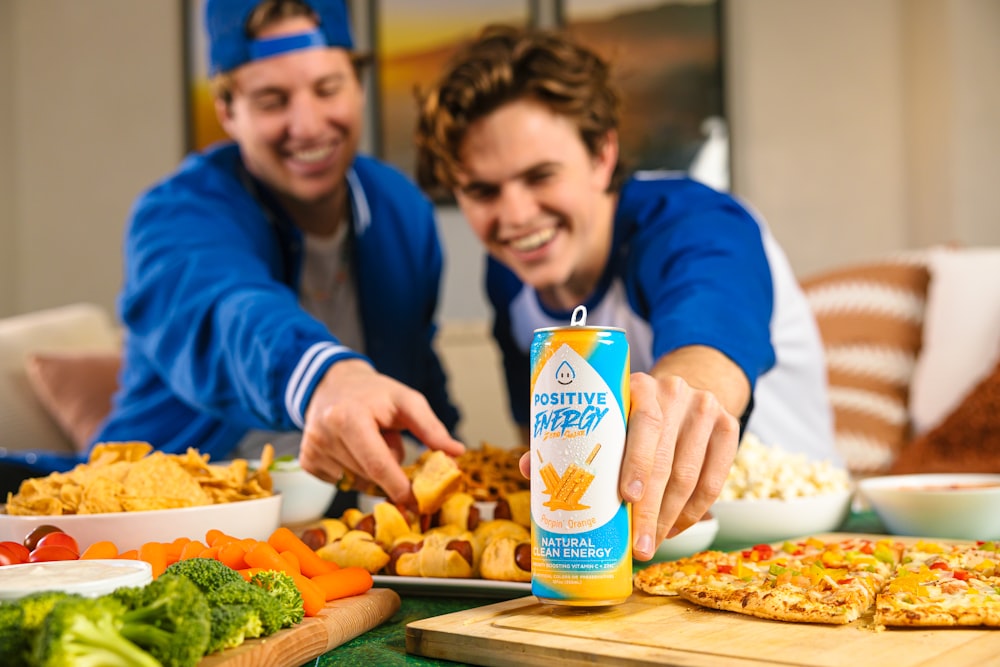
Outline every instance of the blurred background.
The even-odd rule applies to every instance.
[[[412,114],[412,81],[435,68],[455,42],[491,19],[566,26],[605,49],[631,73],[622,83],[653,93],[637,99],[627,122],[639,145],[651,145],[651,137],[675,140],[654,150],[671,169],[689,164],[714,127],[724,142],[722,183],[764,215],[800,277],[838,265],[938,243],[1000,246],[1000,211],[994,193],[1000,170],[1000,0],[722,0],[718,2],[539,0],[441,3],[440,14],[417,0],[351,0],[358,46],[372,49],[384,70],[372,72],[367,83],[372,110],[364,148],[406,165]],[[0,317],[83,300],[112,309],[121,278],[120,239],[129,208],[139,192],[170,172],[195,140],[198,73],[197,30],[190,24],[197,0],[0,0]],[[481,355],[487,312],[479,278],[482,254],[454,206],[440,204],[440,222],[446,245],[447,273],[442,306],[443,342],[472,357]],[[650,19],[653,14],[689,22],[675,32]],[[673,57],[690,58],[682,68],[654,69]],[[703,123],[706,109],[722,123]],[[475,6],[474,16],[459,10]]]

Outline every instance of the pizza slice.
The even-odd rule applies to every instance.
[[[742,582],[737,585],[721,585],[717,582],[709,582],[687,586],[679,591],[679,596],[701,606],[780,621],[834,624],[848,624],[860,618],[871,606],[875,597],[875,592],[880,585],[878,575],[867,573],[848,574],[840,571],[833,572],[814,563],[807,566],[792,564],[787,568],[776,566],[765,576]]]
[[[636,574],[636,586],[642,590],[659,595],[676,595],[701,606],[783,621],[844,624],[854,621],[871,608],[877,593],[902,557],[903,545],[891,540],[871,540],[863,538],[849,538],[833,541],[808,538],[778,546],[758,545],[751,549],[729,553],[707,552],[677,561],[657,564]]]
[[[942,545],[925,542],[919,542],[907,551],[905,560],[877,596],[875,604],[875,623],[886,626],[1000,626],[1000,552],[997,544],[992,542],[957,545]]]
[[[811,538],[800,542],[787,542],[777,547],[766,544],[759,544],[749,549],[729,552],[715,551],[704,551],[685,558],[654,564],[637,573],[634,579],[635,586],[651,594],[673,596],[678,595],[682,589],[701,584],[738,587],[762,577],[774,565],[783,566],[792,560],[817,557],[826,545],[822,541]]]

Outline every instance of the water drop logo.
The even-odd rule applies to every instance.
[[[571,384],[576,377],[576,373],[572,366],[566,361],[562,361],[556,369],[555,378],[557,383],[564,386]]]

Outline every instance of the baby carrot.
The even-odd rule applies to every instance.
[[[156,542],[148,542],[141,545],[138,551],[139,560],[143,560],[152,566],[152,574],[154,579],[158,577],[166,569],[167,551],[165,543]]]
[[[292,577],[303,599],[303,607],[305,615],[310,617],[318,615],[325,605],[325,595],[322,589],[310,579],[305,576],[298,574],[293,574]]]
[[[292,551],[282,551],[279,555],[284,559],[295,572],[301,574],[301,564],[297,556]]]
[[[124,559],[139,560],[139,554],[137,549],[131,549],[118,554],[117,558]]]
[[[298,574],[289,564],[271,545],[266,542],[259,542],[257,545],[245,554],[244,559],[249,566],[266,570],[273,570],[285,572],[291,575]]]
[[[311,581],[319,586],[324,593],[326,601],[362,594],[373,586],[373,580],[371,575],[365,568],[354,566],[342,568],[333,572],[312,577]]]
[[[210,547],[219,546],[235,541],[239,541],[234,537],[229,535],[217,529],[211,529],[206,532],[206,542]]]
[[[221,546],[218,553],[218,560],[235,570],[246,568],[247,564],[245,560],[245,551],[241,542],[229,542]]]
[[[198,540],[191,540],[183,547],[179,555],[179,560],[184,560],[197,557],[209,547]]]
[[[290,551],[298,558],[302,574],[309,577],[334,571],[339,567],[330,561],[323,560],[320,556],[287,527],[281,526],[274,531],[268,539],[268,543],[279,552]]]
[[[118,551],[117,547],[113,542],[107,541],[98,541],[87,547],[80,555],[80,560],[99,559],[113,559],[118,557]]]
[[[197,555],[198,558],[218,559],[218,554],[221,547],[217,546],[209,546],[199,553]]]
[[[184,546],[191,541],[190,538],[182,537],[174,540],[173,542],[166,544],[166,562],[167,566],[175,562],[180,559],[180,554]]]

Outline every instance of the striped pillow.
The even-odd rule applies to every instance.
[[[802,280],[802,286],[815,315],[826,352],[830,398],[833,410],[837,446],[851,473],[860,476],[882,473],[888,469],[903,445],[909,440],[910,424],[908,409],[909,388],[917,356],[921,347],[923,319],[929,279],[925,253],[902,255],[871,263],[835,270]]]

